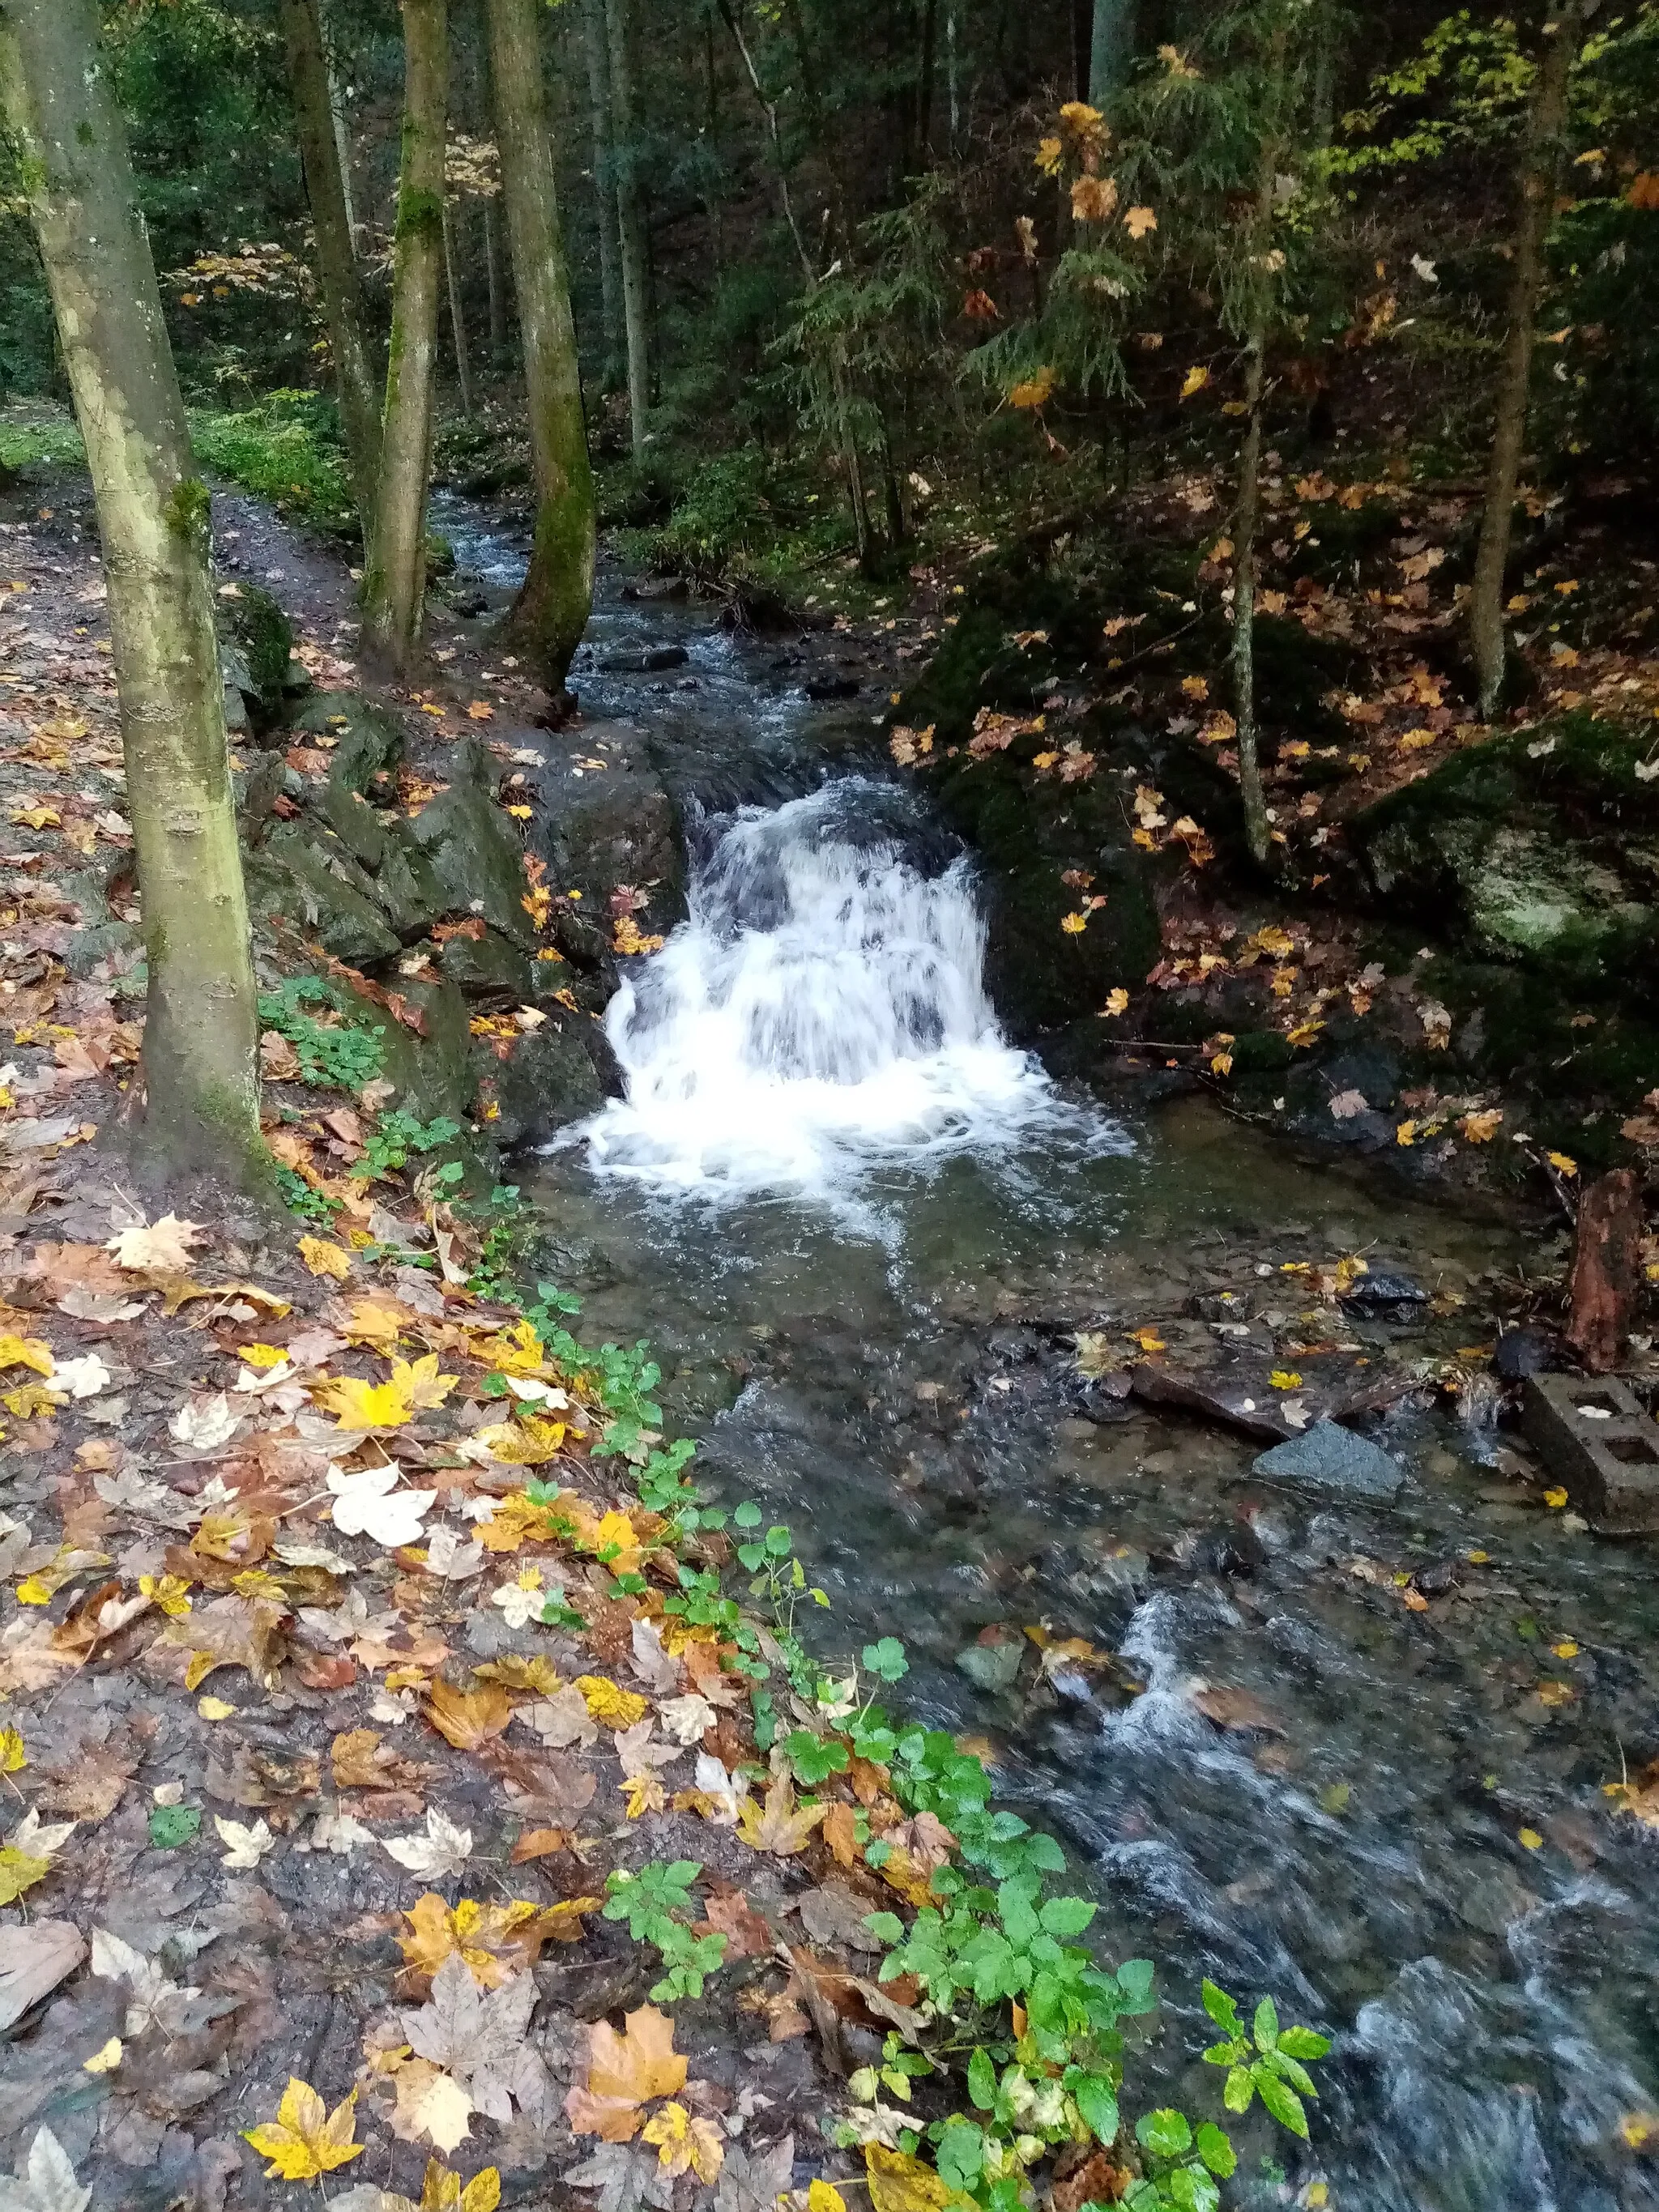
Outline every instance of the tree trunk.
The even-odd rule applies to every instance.
[[[636,127],[632,52],[631,0],[604,0],[607,27],[613,166],[616,176],[621,286],[625,333],[632,449],[637,457],[647,444],[651,387],[648,240],[635,136]]]
[[[1470,599],[1471,641],[1478,677],[1481,714],[1489,721],[1499,705],[1505,669],[1504,579],[1510,546],[1513,510],[1525,440],[1535,313],[1543,284],[1545,246],[1558,182],[1567,114],[1569,76],[1579,43],[1581,0],[1567,0],[1553,14],[1537,76],[1522,164],[1521,203],[1514,244],[1507,340],[1499,380],[1481,532],[1477,550]]]
[[[362,527],[368,540],[375,504],[380,465],[381,428],[376,373],[369,344],[361,280],[317,0],[278,0],[304,173],[315,234],[319,279],[333,356],[342,428]]]
[[[593,177],[601,285],[603,332],[602,389],[613,388],[623,356],[623,344],[619,242],[605,0],[583,0],[582,25],[589,89]]]
[[[1587,1186],[1580,1200],[1570,1292],[1570,1318],[1565,1338],[1591,1372],[1606,1373],[1616,1367],[1623,1353],[1641,1284],[1640,1249],[1644,1217],[1640,1179],[1632,1169],[1610,1172]]]
[[[523,339],[533,472],[538,503],[534,542],[526,579],[504,625],[555,694],[559,691],[591,612],[595,558],[595,513],[575,336],[557,205],[554,145],[547,112],[536,0],[488,0],[488,20],[504,197]]]
[[[483,201],[483,220],[488,291],[488,311],[490,352],[493,365],[499,370],[506,352],[506,319],[494,200],[487,196]]]
[[[7,0],[0,9],[0,102],[18,150],[94,485],[103,553],[148,964],[141,1154],[162,1173],[203,1169],[255,1187],[270,1179],[258,1121],[257,1000],[228,767],[222,680],[208,574],[209,493],[194,474],[185,413],[118,111],[99,56],[97,0]]]
[[[392,319],[382,434],[382,458],[373,543],[364,575],[364,653],[402,675],[411,667],[418,653],[425,581],[425,516],[433,420],[434,380],[443,256],[442,229],[448,54],[446,0],[404,0],[405,84],[401,161],[395,228]]]
[[[1126,84],[1136,47],[1136,0],[1095,0],[1090,46],[1089,100],[1095,107],[1104,109]]]
[[[331,116],[349,233],[355,246],[356,241],[357,221],[355,209],[349,134],[344,98],[331,55],[324,46]]]
[[[1258,865],[1267,862],[1271,842],[1260,766],[1254,659],[1254,623],[1269,295],[1264,276],[1255,276],[1255,297],[1247,332],[1247,428],[1240,459],[1239,483],[1234,524],[1235,555],[1232,664],[1241,794],[1249,849]],[[1269,250],[1278,149],[1272,134],[1263,132],[1257,190],[1249,238],[1249,258],[1254,268]],[[1285,42],[1282,32],[1274,41],[1276,75],[1282,83]]]
[[[455,259],[453,240],[454,222],[446,201],[442,213],[442,238],[446,280],[460,405],[463,416],[470,419],[474,412],[465,312]]]

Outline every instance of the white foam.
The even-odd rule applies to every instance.
[[[875,813],[887,802],[881,787],[848,781],[774,810],[743,809],[725,824],[690,885],[690,915],[658,954],[636,964],[608,1009],[606,1030],[627,1077],[626,1097],[612,1103],[582,1131],[595,1172],[631,1177],[662,1190],[720,1199],[779,1190],[835,1200],[883,1165],[926,1163],[970,1150],[996,1155],[1079,1117],[1059,1101],[1038,1063],[1003,1040],[983,986],[984,931],[966,862],[926,878],[892,839],[860,829],[860,803]]]

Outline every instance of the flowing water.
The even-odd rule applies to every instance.
[[[1096,1925],[1109,1954],[1153,1956],[1166,2002],[1153,2045],[1132,2063],[1131,2094],[1217,2108],[1194,1995],[1203,1973],[1334,2035],[1309,2149],[1245,2121],[1232,2202],[1421,2212],[1628,2212],[1659,2205],[1659,2165],[1620,2130],[1659,2105],[1659,1836],[1608,1814],[1601,1788],[1659,1726],[1655,1546],[1608,1544],[1530,1502],[1491,1431],[1422,1393],[1384,1431],[1410,1477],[1391,1510],[1297,1499],[1252,1477],[1253,1448],[1224,1431],[1103,1400],[1076,1376],[1070,1331],[1125,1332],[1226,1289],[1292,1306],[1283,1269],[1358,1250],[1435,1291],[1438,1312],[1407,1336],[1377,1322],[1358,1329],[1376,1356],[1426,1359],[1480,1336],[1485,1275],[1525,1255],[1514,1235],[1292,1159],[1201,1105],[1105,1109],[1060,1090],[1004,1039],[981,980],[982,931],[972,867],[858,750],[852,717],[813,708],[767,656],[710,631],[696,610],[643,611],[606,599],[582,689],[586,706],[664,726],[691,826],[691,915],[659,955],[632,963],[607,1021],[629,1091],[526,1176],[591,1335],[653,1340],[672,1421],[699,1435],[704,1479],[790,1523],[849,1645],[896,1632],[910,1650],[912,1708],[984,1741],[1005,1797],[1060,1836],[1103,1909]],[[1004,1687],[957,1664],[987,1630],[1086,1638],[1111,1664],[1066,1663]],[[698,690],[605,676],[593,663],[640,636],[684,640]],[[1253,1729],[1221,1728],[1194,1702],[1206,1689],[1255,1699]],[[1397,1574],[1456,1583],[1419,1613],[1400,1602]]]

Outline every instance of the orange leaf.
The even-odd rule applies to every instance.
[[[587,2083],[572,2088],[565,2101],[566,2114],[576,2133],[598,2135],[606,2142],[631,2141],[642,2123],[641,2106],[653,2099],[676,2094],[685,2084],[689,2061],[672,2051],[673,2021],[655,2008],[648,2005],[625,2015],[625,2033],[620,2036],[603,2020],[591,2029]]]

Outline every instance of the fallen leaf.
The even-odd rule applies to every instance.
[[[428,1808],[426,1833],[381,1838],[383,1848],[400,1864],[423,1879],[430,1881],[460,1872],[472,1855],[472,1833],[455,1824],[438,1808]]]
[[[299,1240],[298,1249],[302,1261],[312,1274],[343,1281],[348,1279],[350,1271],[350,1255],[343,1248],[330,1241],[306,1235]]]
[[[873,2212],[939,2212],[939,2209],[966,2203],[958,2192],[952,2191],[936,2172],[902,2152],[872,2142],[865,2147],[868,2191]]]
[[[264,1819],[251,1826],[216,1815],[215,1826],[219,1836],[228,1847],[221,1863],[231,1870],[250,1870],[258,1868],[263,1857],[274,1847],[276,1839]]]
[[[1206,1686],[1194,1691],[1191,1701],[1213,1723],[1225,1729],[1257,1730],[1284,1736],[1285,1729],[1250,1692],[1239,1687]]]
[[[643,2117],[640,2107],[654,2098],[674,2095],[684,2087],[689,2061],[673,2051],[673,2023],[668,2016],[649,2005],[625,2014],[625,2033],[621,2037],[603,2020],[591,2029],[586,2083],[573,2087],[565,2100],[565,2111],[576,2133],[598,2135],[607,2142],[628,2142],[638,2133]]]
[[[824,1802],[797,1809],[793,1779],[787,1766],[780,1766],[769,1783],[763,1806],[750,1796],[738,1802],[738,1831],[744,1843],[781,1856],[793,1856],[804,1850],[830,1809]]]
[[[290,2077],[274,2121],[242,2132],[245,2138],[258,2154],[270,2160],[266,2177],[302,2181],[313,2179],[351,2160],[368,2147],[354,2142],[356,2089],[330,2114],[315,2090],[296,2077]]]
[[[430,1685],[424,1710],[427,1719],[453,1746],[464,1750],[473,1749],[505,1729],[513,1715],[513,1703],[505,1688],[487,1680],[476,1689],[466,1692],[455,1688],[439,1676]]]
[[[15,2179],[0,2175],[0,2206],[3,2212],[84,2212],[91,2199],[91,2189],[80,2186],[70,2158],[49,2126],[38,2129],[26,2159],[19,2162]]]
[[[483,1989],[459,1954],[452,1953],[434,1972],[429,2001],[417,2010],[406,2010],[398,2016],[403,2031],[416,2054],[439,2066],[465,2086],[472,2106],[506,2124],[512,2118],[508,2078],[513,2060],[522,2042],[538,1997],[534,1980],[527,1972],[507,1978],[493,1988]]]
[[[67,1921],[43,1920],[9,1928],[0,1955],[0,2032],[5,2031],[86,1960],[88,1947],[79,1930]]]
[[[717,2180],[725,2156],[720,2130],[706,2118],[691,2117],[678,2102],[672,2102],[660,2108],[644,2126],[641,2140],[659,2147],[659,2161],[665,2172],[673,2176],[690,2171],[707,2185]]]
[[[331,1516],[335,1528],[343,1534],[365,1534],[389,1550],[416,1542],[422,1532],[422,1521],[437,1498],[434,1491],[397,1488],[401,1471],[395,1462],[347,1473],[337,1468],[330,1468],[326,1486],[334,1497]]]
[[[104,1249],[114,1254],[118,1266],[131,1272],[188,1273],[190,1249],[201,1242],[205,1233],[203,1224],[180,1218],[170,1212],[149,1227],[141,1223],[126,1228],[107,1241]]]

